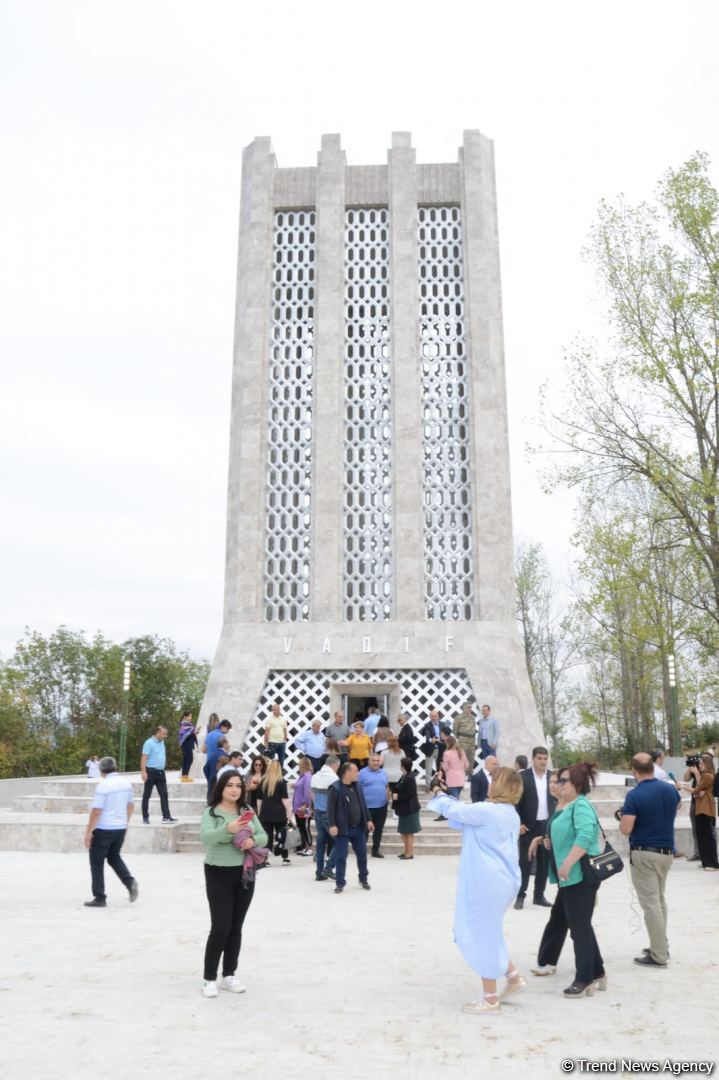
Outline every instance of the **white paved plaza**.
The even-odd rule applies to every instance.
[[[627,873],[603,886],[595,923],[609,977],[609,990],[590,999],[565,1001],[560,994],[573,972],[571,942],[555,978],[531,978],[529,991],[504,1006],[502,1015],[485,1020],[460,1013],[461,1003],[478,995],[478,981],[463,962],[451,939],[456,858],[430,857],[406,865],[392,859],[370,861],[372,893],[359,891],[351,862],[346,893],[335,897],[331,883],[315,883],[308,859],[262,872],[248,919],[239,971],[248,992],[205,1001],[200,994],[203,951],[208,922],[200,855],[132,855],[127,859],[140,884],[140,899],[132,906],[114,875],[109,876],[107,910],[85,910],[90,881],[86,855],[2,852],[2,962],[0,966],[0,1075],[5,1078],[46,1077],[61,1080],[147,1076],[191,1080],[216,1076],[394,1078],[528,1076],[559,1077],[563,1059],[712,1060],[718,1056],[717,1009],[719,982],[716,948],[719,877],[678,859],[669,878],[671,965],[667,970],[638,969],[632,962],[647,940]],[[505,931],[518,969],[528,974],[547,912],[530,904],[523,912],[508,912]]]

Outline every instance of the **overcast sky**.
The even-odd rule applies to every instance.
[[[594,282],[580,255],[599,199],[623,191],[632,199],[652,196],[660,175],[698,149],[708,150],[719,171],[717,48],[719,15],[715,2],[457,3],[242,2],[3,0],[0,10],[1,165],[0,174],[0,654],[8,655],[26,625],[47,632],[62,624],[118,639],[148,631],[168,635],[197,655],[211,658],[220,632],[237,228],[242,148],[256,135],[271,135],[279,166],[313,165],[322,132],[341,132],[349,164],[384,162],[392,130],[411,130],[419,161],[454,161],[464,128],[478,128],[495,140],[512,452],[515,530],[544,543],[561,574],[569,547],[571,499],[544,496],[524,451],[541,381],[561,379],[561,350],[577,332],[594,333],[598,323]]]

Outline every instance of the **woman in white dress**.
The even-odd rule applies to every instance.
[[[449,826],[464,832],[457,887],[454,932],[455,941],[466,961],[482,978],[483,998],[463,1005],[463,1012],[498,1015],[502,1000],[525,989],[527,982],[517,971],[510,958],[503,936],[504,914],[514,901],[521,879],[518,856],[519,817],[515,808],[522,794],[522,779],[514,770],[502,767],[494,773],[489,797],[482,803],[464,804],[435,788],[428,808],[445,817]],[[504,988],[497,993],[497,979],[506,978]]]

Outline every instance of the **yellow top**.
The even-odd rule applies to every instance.
[[[282,716],[276,716],[272,714],[267,723],[268,742],[278,743],[286,741],[286,728],[285,721]]]
[[[369,735],[365,734],[357,735],[353,733],[347,737],[347,749],[350,758],[361,760],[369,757],[372,751],[372,741]]]

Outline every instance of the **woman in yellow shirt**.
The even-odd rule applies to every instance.
[[[347,751],[352,762],[360,769],[366,766],[370,755],[372,751],[372,738],[364,732],[364,723],[361,721],[356,721],[353,725],[353,733],[349,735],[346,741]]]

